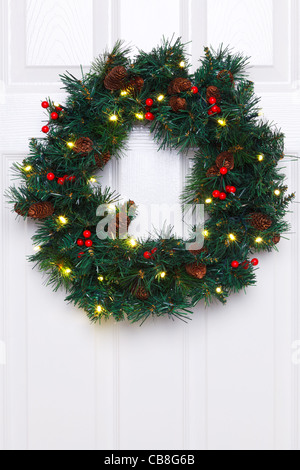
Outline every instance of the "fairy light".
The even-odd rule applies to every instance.
[[[219,287],[216,289],[216,293],[219,294],[223,293],[222,292],[222,288],[220,287]]]
[[[128,92],[126,90],[122,90],[120,94],[122,95],[120,96],[124,96],[123,97],[128,95]]]
[[[64,272],[66,275],[70,275],[72,271],[70,270],[72,269],[68,268],[64,270]]]
[[[118,116],[114,114],[115,115],[111,115],[109,119],[111,122],[116,122],[118,120]]]
[[[101,314],[102,310],[103,310],[101,305],[98,305],[96,309],[96,312],[99,314]]]
[[[161,279],[164,279],[166,277],[167,273],[165,272],[161,272],[160,275]]]
[[[255,241],[256,243],[261,244],[263,241],[264,240],[260,237],[257,237]]]
[[[34,251],[37,252],[41,251],[41,247],[40,246],[36,246],[35,248],[34,246]]]
[[[179,64],[180,67],[183,68],[186,66],[185,61],[182,60]]]
[[[206,205],[207,204],[211,204],[212,203],[212,199],[209,198],[205,200]]]
[[[73,149],[75,145],[76,144],[72,142],[68,142],[67,145],[70,149]]]
[[[92,177],[89,181],[91,182],[89,183],[93,183],[91,184],[96,183],[97,183],[97,179]]]
[[[281,191],[278,189],[277,188],[274,192],[275,196],[280,196],[281,195]]]
[[[60,103],[56,102],[54,102],[54,106],[57,108],[58,107],[60,107]]]
[[[107,208],[109,212],[114,212],[115,210],[115,206],[113,204],[109,204]]]
[[[29,165],[24,168],[24,169],[26,172],[30,172],[32,169],[33,168]]]
[[[209,236],[209,232],[206,230],[205,229],[202,233],[205,238],[207,238]]]
[[[135,115],[138,120],[143,120],[144,119],[144,115],[141,113],[136,113]]]
[[[257,157],[259,162],[260,162],[264,161],[264,155],[263,154],[259,154],[261,155],[257,155],[259,156]]]
[[[102,282],[104,281],[104,277],[103,276],[99,276],[98,279],[101,283]]]
[[[264,116],[264,114],[263,110],[259,110],[258,115],[259,117]]]
[[[229,234],[228,238],[232,241],[235,241],[236,240],[236,236],[233,234]]]
[[[129,241],[130,246],[134,248],[135,247],[137,246],[137,241],[133,238],[132,237]]]
[[[161,94],[161,95],[158,96],[157,101],[161,102],[162,101],[165,99],[165,96]]]
[[[220,126],[225,127],[227,124],[225,119],[220,119],[217,121]]]
[[[68,222],[68,221],[64,216],[60,216],[58,220],[59,220],[59,221],[62,225],[66,225]]]

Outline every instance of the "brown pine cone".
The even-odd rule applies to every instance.
[[[144,86],[144,80],[142,77],[138,76],[133,78],[129,81],[129,82],[125,87],[125,89],[127,92],[132,94],[135,95],[139,94],[142,90]]]
[[[169,106],[171,107],[174,112],[178,112],[181,110],[185,110],[187,107],[187,103],[185,99],[183,98],[177,97],[175,96],[171,98],[169,102]]]
[[[235,83],[233,73],[228,70],[224,69],[225,70],[220,71],[217,77],[220,81],[225,81],[230,80],[233,86]]]
[[[110,152],[106,152],[106,153],[101,154],[101,157],[99,154],[95,154],[95,160],[97,167],[101,169],[102,168],[108,163],[111,158],[111,156]]]
[[[206,176],[210,178],[211,177],[220,176],[220,168],[219,170],[218,166],[214,165],[214,166],[208,169],[206,175]]]
[[[34,219],[44,219],[49,217],[53,215],[54,211],[54,207],[52,203],[50,202],[37,202],[39,203],[32,204],[30,207],[28,212],[28,216]]]
[[[185,266],[186,267],[186,271],[189,275],[198,279],[203,279],[205,276],[207,272],[207,266],[201,263],[199,264],[196,262]]]
[[[92,140],[87,137],[82,137],[76,140],[75,144],[73,151],[78,154],[81,153],[85,155],[86,155],[92,151],[93,149],[93,144]]]
[[[272,221],[270,217],[268,215],[260,213],[253,213],[249,215],[251,216],[250,220],[250,225],[256,229],[260,231],[264,231],[269,229],[272,225]]]
[[[281,236],[279,235],[275,235],[272,240],[275,245],[278,244],[281,240]]]
[[[208,102],[211,97],[216,98],[217,102],[217,104],[219,104],[221,100],[221,96],[219,88],[215,86],[210,86],[207,88],[206,97],[207,95],[207,100]]]
[[[14,207],[14,211],[19,215],[21,216],[25,216],[26,212],[22,211],[19,207],[17,203],[16,203]]]
[[[171,82],[168,88],[168,94],[171,95],[176,94],[190,90],[192,86],[192,84],[188,79],[180,77],[178,77]]]
[[[148,300],[149,296],[149,294],[145,288],[144,286],[141,286],[137,288],[135,287],[132,291],[132,295],[133,295],[138,299],[144,301]]]
[[[216,160],[216,164],[219,169],[220,169],[223,167],[227,168],[229,170],[233,170],[234,168],[234,156],[229,152],[222,152],[217,158]]]
[[[127,75],[127,72],[124,66],[116,66],[109,72],[105,78],[104,83],[105,88],[111,91],[119,90],[123,88],[124,86],[124,82]]]

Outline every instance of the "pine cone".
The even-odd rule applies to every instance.
[[[87,137],[82,137],[76,140],[75,144],[73,151],[78,154],[81,153],[85,155],[86,155],[92,151],[93,149],[93,144],[92,140]]]
[[[229,170],[233,170],[234,168],[234,156],[229,152],[222,152],[217,158],[216,160],[216,164],[219,169],[220,169],[223,167],[227,168]]]
[[[251,216],[250,220],[250,225],[256,229],[260,231],[264,231],[269,229],[272,225],[272,221],[270,217],[267,215],[260,213],[253,213],[249,215]]]
[[[211,97],[216,98],[217,102],[217,104],[219,104],[221,100],[221,96],[219,88],[215,86],[210,86],[207,88],[206,97],[207,95],[207,100],[208,102]]]
[[[120,221],[120,215],[121,214],[117,213],[116,218],[116,232],[117,238],[120,234],[121,231],[123,235],[124,232],[127,232],[131,221],[130,217],[127,216],[126,221],[127,219],[127,224],[123,221],[125,220]],[[125,226],[126,224],[126,228]]]
[[[28,216],[34,219],[44,219],[49,217],[53,215],[54,211],[54,207],[52,203],[50,202],[37,202],[39,203],[32,204],[30,207],[28,212]]]
[[[109,72],[105,78],[104,83],[105,88],[111,91],[119,90],[123,88],[124,86],[124,81],[127,75],[127,72],[124,66],[116,66]]]
[[[180,110],[184,110],[187,108],[187,104],[186,99],[174,96],[170,99],[169,104],[170,108],[171,107],[174,112],[179,112]]]
[[[111,157],[110,151],[105,153],[101,154],[101,157],[99,154],[95,154],[95,160],[97,167],[101,169],[110,161]]]
[[[14,207],[14,211],[19,215],[21,216],[25,216],[26,212],[25,212],[19,208],[18,204],[16,203]]]
[[[168,88],[168,94],[171,95],[176,94],[190,90],[192,86],[192,84],[188,79],[180,77],[178,77],[171,82]]]
[[[138,299],[144,301],[148,300],[149,296],[149,294],[145,288],[144,286],[140,286],[140,287],[132,289],[132,295],[133,295]]]
[[[228,70],[224,69],[225,70],[220,71],[217,77],[220,81],[226,81],[230,80],[233,86],[235,83],[233,73]]]
[[[205,276],[207,272],[207,266],[201,263],[199,264],[196,262],[185,266],[186,267],[186,271],[189,275],[198,279],[203,279]]]
[[[138,76],[133,78],[132,78],[126,86],[125,89],[127,92],[132,94],[135,95],[139,94],[142,90],[144,86],[144,80],[142,77]]]
[[[208,169],[206,175],[208,178],[218,176],[220,176],[220,168],[219,170],[218,166],[214,165],[214,166]]]
[[[278,244],[281,240],[281,236],[279,235],[275,235],[272,240],[275,245]]]

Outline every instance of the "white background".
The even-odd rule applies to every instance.
[[[42,276],[27,263],[26,256],[32,253],[31,236],[34,232],[34,223],[15,220],[3,198],[1,209],[1,241],[0,390],[0,449],[295,449],[300,448],[299,367],[295,341],[300,340],[298,291],[299,283],[298,205],[294,204],[290,218],[293,233],[279,244],[280,252],[261,256],[257,287],[230,298],[226,307],[216,305],[206,310],[202,304],[196,309],[193,321],[187,325],[165,319],[151,320],[143,327],[109,323],[92,327],[83,313],[64,303],[64,293],[54,294],[42,284]],[[1,195],[11,181],[9,168],[14,161],[22,161],[27,152],[29,137],[39,137],[44,116],[39,102],[47,96],[63,102],[57,77],[67,69],[79,76],[79,63],[87,67],[92,59],[119,37],[149,51],[163,36],[181,35],[185,41],[193,40],[189,47],[194,68],[206,45],[218,46],[222,42],[252,56],[251,76],[262,99],[265,116],[278,123],[286,135],[286,153],[298,156],[300,151],[299,103],[299,0],[0,0],[1,43],[0,54],[0,119]],[[175,153],[156,155],[156,147],[144,132],[131,136],[129,153],[120,164],[112,162],[106,170],[106,182],[130,196],[132,191],[137,202],[164,188],[164,199],[179,197],[186,166]],[[299,192],[297,161],[286,160],[285,165],[290,188]],[[157,163],[154,172],[151,157]]]

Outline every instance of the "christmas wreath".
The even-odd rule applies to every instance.
[[[215,298],[224,303],[229,295],[255,283],[255,270],[258,260],[253,253],[273,250],[288,227],[284,218],[293,195],[286,195],[287,187],[277,165],[284,155],[284,136],[261,118],[253,83],[246,78],[247,58],[222,48],[216,52],[207,47],[199,69],[191,76],[184,45],[179,39],[174,42],[165,41],[149,53],[140,51],[133,61],[129,58],[129,51],[119,41],[110,53],[105,53],[93,63],[91,71],[79,79],[68,73],[61,77],[67,96],[65,105],[61,105],[50,100],[41,103],[48,114],[47,123],[42,129],[45,138],[31,140],[30,154],[21,165],[14,165],[17,177],[22,179],[22,185],[10,188],[9,197],[18,215],[39,221],[37,231],[33,238],[36,253],[30,258],[48,275],[48,282],[56,290],[64,285],[68,294],[66,300],[85,310],[92,322],[112,316],[118,322],[126,317],[132,322],[143,321],[152,315],[185,318],[202,298],[208,303]],[[131,210],[126,218],[120,216],[121,208],[116,206],[115,236],[104,239],[97,238],[96,228],[99,221],[98,206],[105,203],[114,206],[120,198],[111,190],[96,183],[96,170],[102,171],[112,156],[121,157],[129,135],[137,121],[146,123],[161,147],[175,149],[180,153],[195,148],[194,166],[183,195],[183,201],[189,204],[204,204],[209,215],[204,231],[205,243],[201,250],[185,250],[186,242],[173,237],[142,240],[118,237],[120,230],[127,229],[138,208],[132,200],[124,204]]]

